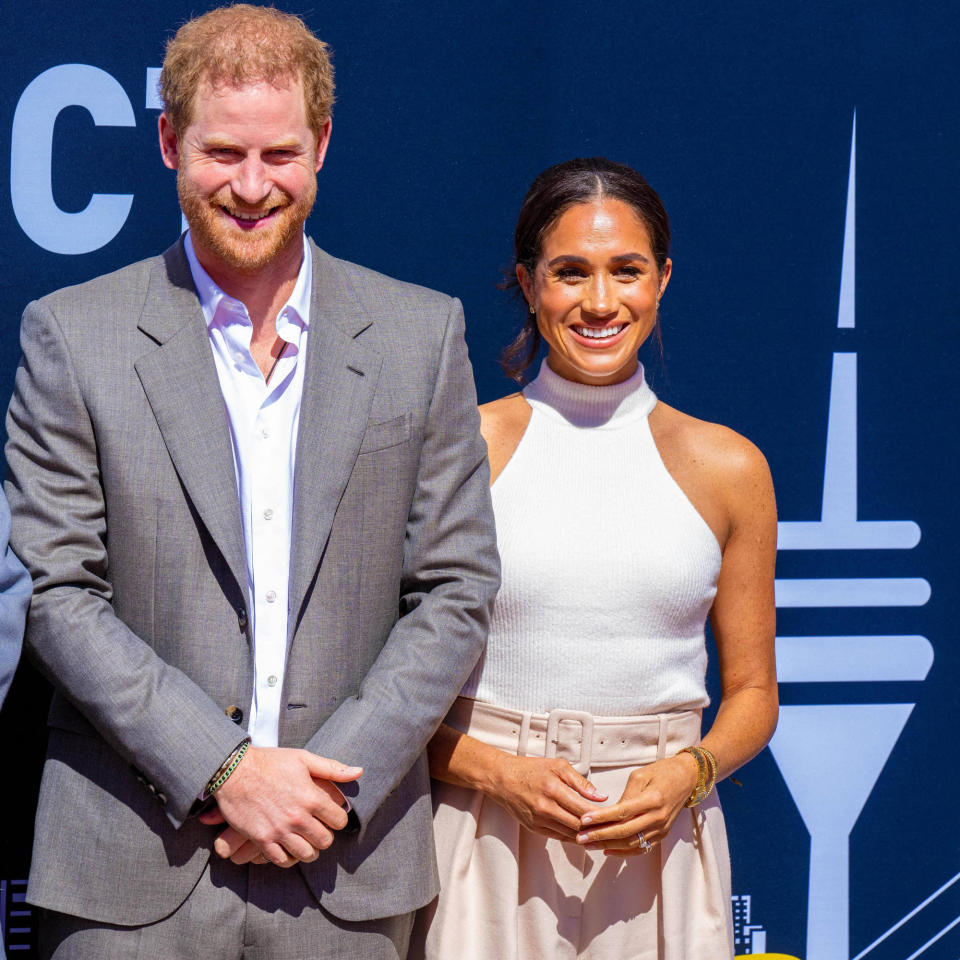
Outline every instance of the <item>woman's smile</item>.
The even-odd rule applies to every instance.
[[[572,331],[576,336],[587,341],[584,346],[590,347],[603,348],[611,345],[614,340],[627,328],[627,324],[614,324],[601,327],[587,326],[572,326]]]

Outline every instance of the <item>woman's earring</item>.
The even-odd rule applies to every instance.
[[[536,314],[536,310],[533,304],[529,304],[529,312],[532,316]]]

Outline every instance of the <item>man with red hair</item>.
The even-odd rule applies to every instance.
[[[458,301],[335,259],[303,235],[330,137],[333,76],[326,48],[298,19],[269,8],[239,5],[213,11],[185,25],[169,43],[161,80],[160,144],[164,163],[174,170],[189,231],[163,255],[31,303],[22,319],[23,354],[7,421],[12,541],[35,581],[26,647],[56,685],[28,896],[41,910],[41,952],[54,958],[403,958],[414,912],[437,894],[425,747],[479,655],[499,578],[486,466]]]

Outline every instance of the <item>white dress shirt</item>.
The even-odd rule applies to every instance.
[[[252,323],[245,305],[225,293],[213,281],[197,260],[188,230],[185,239],[185,250],[208,328],[211,347],[229,420],[246,549],[250,626],[254,647],[254,691],[248,731],[255,746],[277,746],[283,688],[288,618],[288,593],[295,456],[307,346],[312,283],[311,252],[305,237],[303,259],[293,293],[276,318],[276,334],[287,343],[267,383],[251,354]]]

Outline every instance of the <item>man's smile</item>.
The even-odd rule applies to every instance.
[[[271,207],[265,211],[246,211],[234,210],[219,204],[219,209],[242,229],[249,230],[272,221],[276,213],[283,208],[279,205]]]

